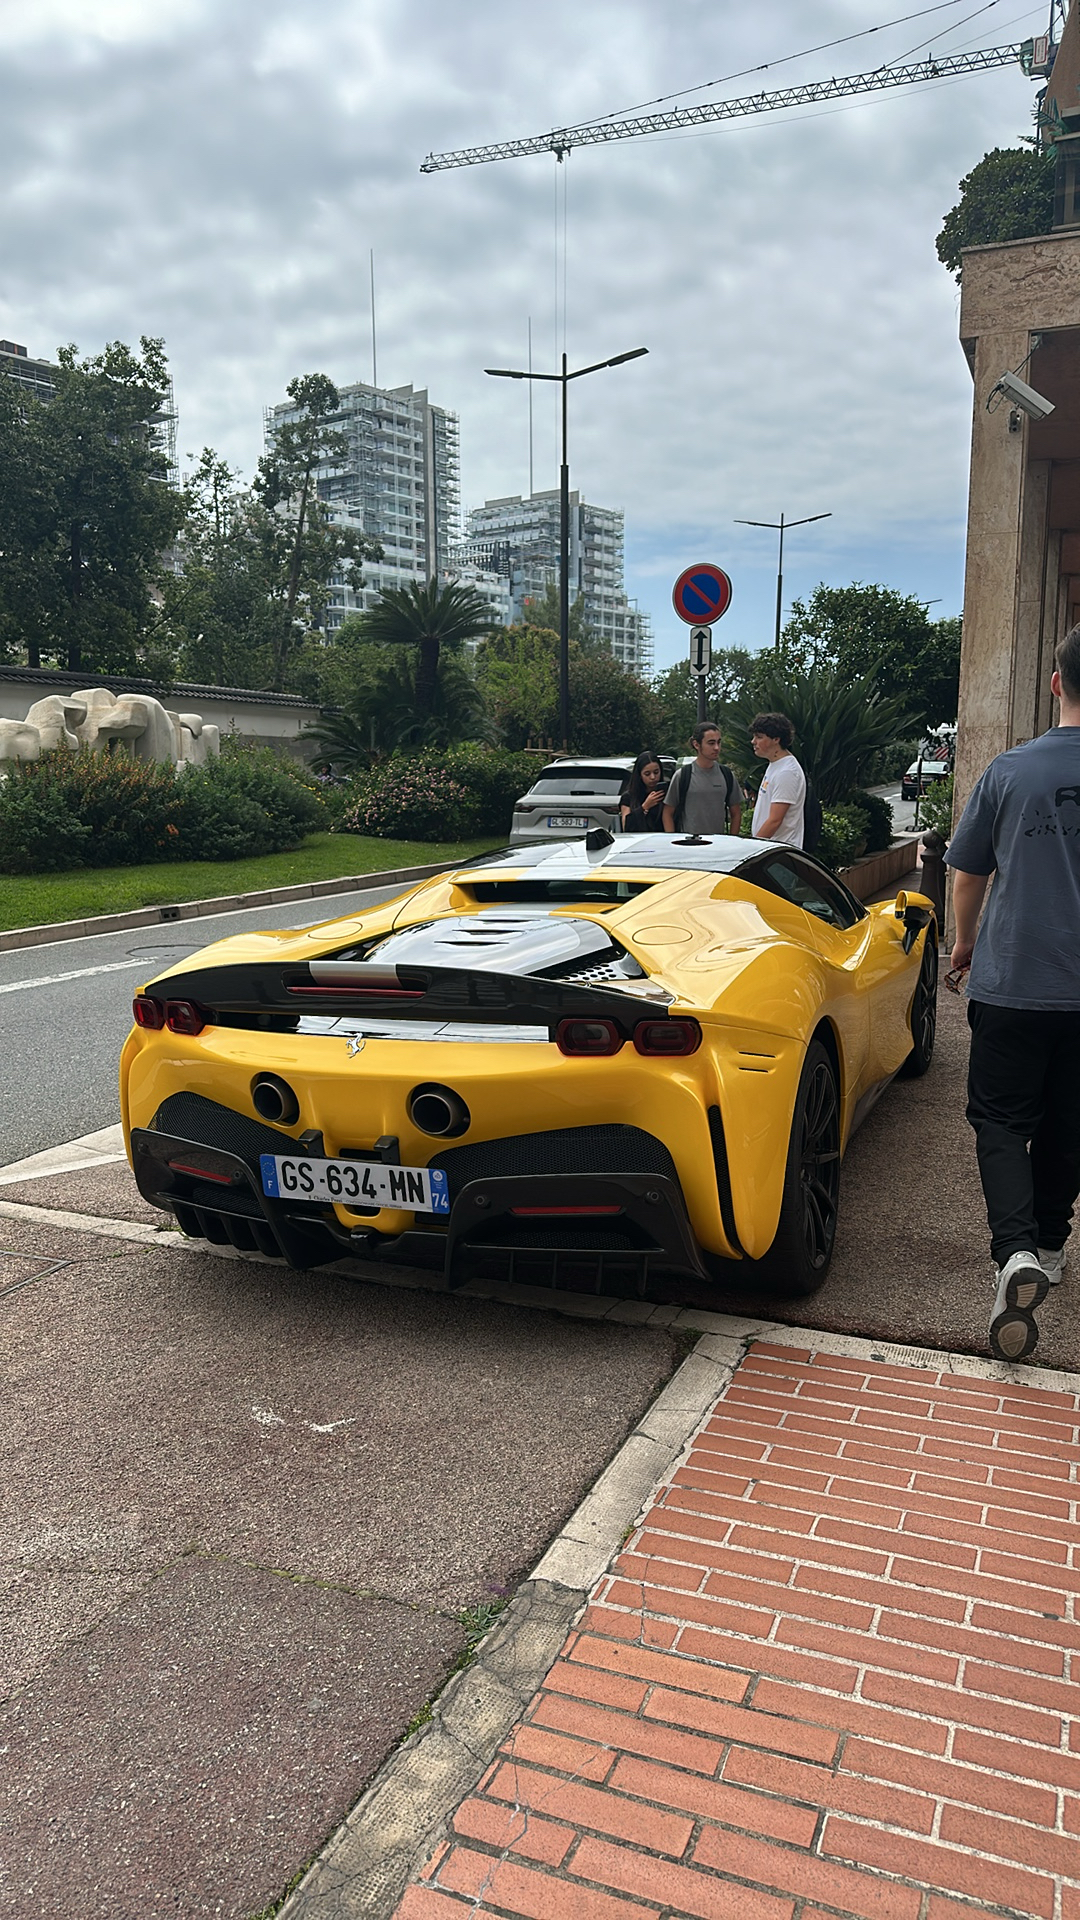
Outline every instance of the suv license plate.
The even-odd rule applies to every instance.
[[[549,829],[565,828],[580,829],[587,829],[590,824],[588,817],[575,815],[560,815],[556,816],[549,816],[547,822]]]
[[[368,1161],[260,1155],[263,1192],[269,1197],[359,1204],[446,1215],[450,1213],[450,1200],[445,1170],[395,1166]]]

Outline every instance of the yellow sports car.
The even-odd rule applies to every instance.
[[[278,1256],[302,1268],[351,1254],[444,1270],[451,1282],[494,1274],[576,1290],[632,1291],[735,1279],[775,1296],[807,1294],[825,1277],[834,1244],[841,1156],[855,1126],[897,1072],[924,1073],[933,1057],[938,940],[931,901],[913,894],[866,909],[818,860],[787,846],[723,837],[612,836],[601,828],[583,841],[533,845],[487,855],[352,916],[296,932],[251,933],[221,941],[158,976],[138,993],[120,1074],[125,1139],[140,1191],[192,1236]]]

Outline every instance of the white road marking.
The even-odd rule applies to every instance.
[[[112,963],[65,972],[57,975],[14,982],[0,985],[0,994],[12,993],[33,988],[46,987],[82,978],[125,970],[146,970],[154,965],[144,959],[130,959],[122,962]]]
[[[305,1421],[298,1422],[299,1426],[313,1433],[321,1434],[334,1432],[340,1428],[356,1423],[360,1416],[356,1416],[324,1424]],[[267,1408],[254,1404],[251,1409],[252,1415],[258,1424],[267,1427],[283,1426],[287,1424],[284,1418]]]

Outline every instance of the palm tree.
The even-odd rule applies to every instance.
[[[859,781],[874,755],[902,740],[909,717],[905,701],[880,696],[872,674],[853,679],[845,669],[825,664],[797,672],[771,662],[754,673],[749,688],[738,700],[723,704],[720,714],[726,749],[740,769],[750,771],[755,765],[749,745],[749,726],[755,712],[782,711],[792,720],[795,730],[795,752],[823,805],[840,801]]]
[[[343,710],[324,712],[317,724],[303,730],[301,737],[317,744],[319,760],[348,776],[367,769],[384,754],[429,746],[448,748],[469,740],[496,745],[499,731],[486,712],[481,692],[466,661],[447,654],[439,662],[432,706],[426,717],[420,716],[416,694],[417,662],[415,653],[384,647],[365,648],[359,674]]]
[[[441,587],[435,579],[384,590],[376,605],[364,617],[364,637],[372,642],[417,648],[415,696],[417,718],[423,722],[432,715],[436,702],[440,655],[443,647],[459,651],[466,641],[490,632],[494,626],[487,602],[474,588],[452,584]]]

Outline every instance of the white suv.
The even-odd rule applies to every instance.
[[[540,773],[529,790],[515,804],[509,844],[580,838],[593,828],[602,827],[616,833],[620,831],[620,792],[634,764],[635,755],[606,758],[570,758],[550,763]],[[674,771],[674,761],[667,756],[659,756],[668,780]]]

